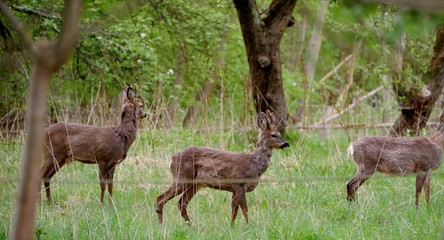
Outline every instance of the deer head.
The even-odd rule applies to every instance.
[[[257,124],[260,130],[261,130],[260,135],[260,142],[262,142],[267,149],[283,149],[290,146],[289,145],[286,141],[285,141],[276,127],[277,122],[275,117],[273,116],[275,115],[268,110],[267,109],[266,113],[262,112],[258,114]]]

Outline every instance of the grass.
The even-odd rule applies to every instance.
[[[113,202],[108,201],[102,206],[99,202],[98,168],[94,165],[74,163],[64,167],[52,180],[53,205],[49,205],[44,201],[39,201],[35,235],[35,239],[435,239],[439,238],[444,213],[443,168],[436,169],[431,179],[431,201],[427,206],[422,196],[418,209],[414,205],[414,176],[400,178],[377,174],[357,191],[359,204],[347,204],[345,186],[355,172],[355,164],[345,156],[349,141],[346,133],[337,131],[328,140],[319,138],[317,134],[300,134],[289,132],[287,139],[292,147],[285,150],[275,150],[270,166],[256,190],[248,194],[250,224],[246,224],[240,213],[234,226],[230,224],[230,193],[203,188],[191,202],[188,209],[192,223],[191,227],[184,223],[176,206],[177,198],[167,203],[164,210],[164,225],[158,224],[155,209],[155,198],[166,188],[170,181],[168,166],[171,156],[177,151],[189,145],[203,145],[235,151],[252,151],[257,135],[257,131],[237,132],[233,131],[204,133],[181,129],[142,131],[129,152],[128,158],[116,169]],[[0,146],[0,197],[0,239],[9,238],[14,217],[23,143],[23,138],[11,140],[2,140]]]

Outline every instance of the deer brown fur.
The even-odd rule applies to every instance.
[[[166,202],[179,195],[182,194],[178,204],[179,209],[184,220],[188,222],[190,221],[187,211],[187,205],[200,188],[207,187],[219,190],[224,190],[232,192],[231,208],[232,207],[231,219],[234,223],[240,206],[242,210],[245,219],[248,224],[248,210],[246,197],[246,193],[254,190],[258,183],[261,176],[268,168],[271,158],[273,149],[282,149],[290,146],[283,138],[276,128],[276,121],[272,113],[268,111],[258,115],[258,126],[261,130],[256,150],[252,153],[236,153],[204,147],[189,147],[175,154],[172,158],[170,165],[170,170],[173,182],[168,189],[158,196],[157,201],[157,211],[159,222],[162,223],[163,217],[163,208]]]
[[[416,173],[416,193],[415,204],[418,205],[421,192],[423,188],[427,204],[430,196],[430,176],[432,171],[440,166],[443,148],[444,139],[444,135],[442,127],[433,137],[411,137],[407,138],[393,137],[364,137],[351,144],[348,150],[349,156],[352,156],[357,165],[357,173],[347,185],[347,200],[353,201],[358,188],[377,171],[382,173],[401,176]]]
[[[107,184],[110,198],[112,198],[113,181],[113,177],[116,165],[125,159],[127,151],[136,138],[138,123],[138,119],[147,117],[142,108],[142,103],[140,99],[135,97],[135,93],[132,88],[128,88],[123,95],[123,101],[120,126],[111,127],[101,127],[71,123],[57,123],[48,127],[45,132],[47,133],[44,151],[45,162],[41,169],[41,174],[49,203],[51,201],[50,186],[50,180],[56,172],[66,164],[74,160],[88,164],[98,164],[101,192],[100,201],[103,202],[105,189]]]

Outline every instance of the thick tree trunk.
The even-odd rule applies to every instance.
[[[242,32],[249,64],[252,86],[252,95],[257,114],[269,110],[274,112],[279,123],[277,127],[280,132],[284,132],[286,127],[287,117],[287,110],[283,87],[281,68],[280,51],[280,42],[286,27],[292,26],[295,21],[292,14],[297,0],[273,0],[269,7],[260,15],[255,0],[233,0],[236,8]]]
[[[434,105],[440,94],[444,86],[444,26],[442,26],[437,29],[435,46],[434,47],[434,55],[432,58],[429,73],[426,77],[430,79],[423,80],[426,85],[421,90],[413,89],[400,95],[400,91],[395,91],[400,96],[404,96],[408,98],[409,105],[407,105],[400,103],[401,114],[395,122],[392,130],[390,134],[394,136],[403,136],[409,129],[413,134],[417,135],[421,129],[425,127]]]

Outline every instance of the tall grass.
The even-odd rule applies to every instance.
[[[107,199],[102,206],[99,201],[100,192],[97,166],[82,164],[76,162],[64,167],[51,181],[54,204],[48,205],[44,198],[39,202],[35,239],[437,239],[440,234],[440,224],[444,214],[444,169],[439,167],[431,177],[431,200],[427,206],[422,197],[418,209],[414,204],[415,189],[414,185],[415,177],[389,177],[378,173],[358,190],[358,204],[347,204],[345,185],[356,172],[355,164],[345,156],[349,138],[354,139],[356,134],[337,131],[328,140],[320,138],[316,133],[309,134],[289,132],[287,138],[291,147],[285,150],[275,150],[271,164],[255,191],[248,193],[250,224],[246,224],[241,214],[234,225],[230,225],[231,193],[203,188],[190,203],[188,210],[193,225],[189,226],[181,219],[176,203],[178,198],[167,203],[164,210],[164,225],[158,224],[155,209],[155,198],[171,183],[168,168],[170,158],[175,152],[189,145],[209,146],[234,151],[252,151],[257,135],[255,130],[243,132],[231,131],[201,132],[174,128],[169,130],[146,130],[141,132],[129,152],[127,159],[116,168],[113,202]],[[0,145],[0,202],[0,239],[9,238],[14,216],[22,151],[23,138],[2,141]]]

